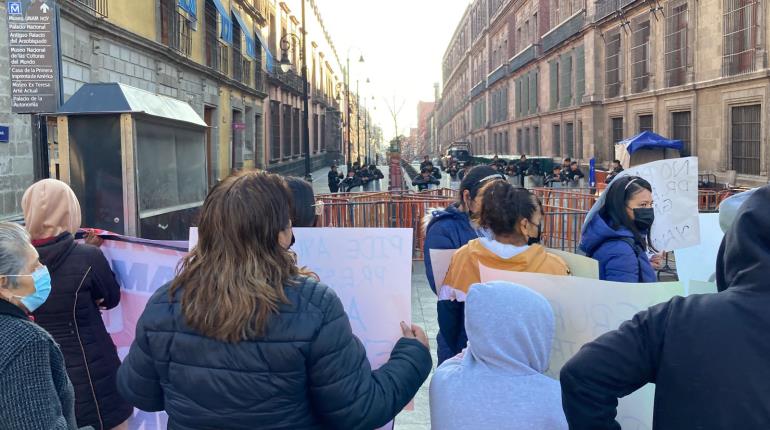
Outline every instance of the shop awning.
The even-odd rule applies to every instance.
[[[193,20],[197,20],[197,4],[196,0],[178,0],[178,4],[180,8],[189,14]]]
[[[220,34],[220,38],[224,41],[228,43],[232,43],[233,39],[232,32],[232,21],[229,13],[220,0],[211,0],[215,6],[220,16],[221,25]]]
[[[232,13],[239,25],[246,41],[246,54],[253,58],[256,58],[256,53],[254,39],[253,34],[253,30],[248,26],[240,15],[236,10],[233,10]]]
[[[264,66],[266,71],[271,72],[273,71],[273,66],[275,62],[275,58],[272,54],[270,48],[271,48],[265,40],[261,32],[256,30],[255,34],[261,45],[265,53],[265,61]]]
[[[84,115],[97,115],[128,113],[139,113],[198,126],[206,127],[207,125],[188,103],[173,98],[152,93],[141,89],[118,83],[90,83],[82,86],[60,109],[56,114],[61,116]]]

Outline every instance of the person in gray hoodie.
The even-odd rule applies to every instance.
[[[548,367],[555,330],[554,316],[550,305],[544,297],[530,289],[507,282],[473,284],[466,299],[465,318],[468,346],[462,354],[446,361],[435,371],[430,388],[431,423],[433,429],[449,430],[458,429],[508,429],[512,430],[537,429],[559,430],[568,428],[562,408],[559,382],[543,374]]]

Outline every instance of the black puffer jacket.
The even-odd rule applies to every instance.
[[[181,290],[170,299],[168,285],[159,289],[150,300],[137,325],[136,338],[118,374],[119,391],[133,404],[146,411],[165,410],[169,416],[168,428],[173,430],[188,429],[374,429],[387,423],[409,402],[430,373],[432,364],[428,349],[414,339],[401,339],[395,346],[387,363],[377,370],[371,370],[363,345],[352,333],[350,323],[340,300],[331,289],[309,278],[298,278],[294,285],[284,287],[289,301],[268,321],[265,337],[232,344],[205,337],[185,325],[179,301]]]
[[[656,383],[653,429],[770,429],[770,299],[770,219],[766,216],[770,208],[770,186],[765,186],[753,194],[743,205],[733,225],[726,233],[717,263],[719,293],[674,298],[640,313],[619,328],[586,345],[561,370],[561,380],[564,409],[571,429],[621,429],[615,420],[617,400],[648,383]]]
[[[37,247],[41,263],[48,267],[52,278],[52,288],[49,298],[34,314],[35,321],[51,334],[63,352],[69,377],[75,389],[75,408],[78,427],[91,426],[97,430],[107,430],[119,425],[131,415],[133,409],[118,393],[116,387],[116,375],[120,362],[116,349],[103,323],[97,301],[103,300],[100,306],[110,309],[118,305],[120,298],[120,289],[104,255],[97,247],[75,243],[71,233],[64,233],[53,242]]]

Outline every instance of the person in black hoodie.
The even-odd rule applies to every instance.
[[[770,263],[770,186],[763,186],[746,200],[724,238],[719,251],[716,265],[718,293],[675,298],[641,312],[615,330],[584,346],[561,370],[563,406],[571,429],[621,429],[615,419],[618,398],[626,396],[648,383],[656,383],[653,429],[770,429],[770,319],[770,284],[767,280]]]
[[[340,186],[340,190],[344,192],[351,192],[352,189],[359,187],[362,185],[361,179],[357,175],[355,171],[349,170],[345,179],[341,182]]]
[[[329,189],[331,193],[336,193],[339,191],[339,187],[340,183],[344,176],[337,170],[337,165],[332,165],[328,174],[328,183]]]
[[[420,175],[419,175],[413,179],[412,185],[417,187],[419,191],[424,191],[429,189],[431,185],[440,185],[440,181],[432,175],[432,169],[429,167],[427,167],[422,170]]]
[[[45,179],[34,184],[27,189],[22,199],[25,225],[39,254],[40,261],[51,273],[51,294],[45,303],[33,313],[36,322],[52,335],[61,348],[69,377],[74,387],[76,419],[79,427],[91,426],[96,430],[108,430],[118,426],[129,418],[134,409],[117,393],[116,376],[120,361],[116,348],[101,319],[101,310],[115,308],[120,302],[120,288],[105,257],[98,247],[76,243],[73,234],[79,229],[81,220],[79,203],[73,191],[63,182],[53,179]]]

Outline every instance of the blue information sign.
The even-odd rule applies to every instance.
[[[7,126],[0,126],[0,142],[4,143],[8,143],[9,141],[9,127]]]

